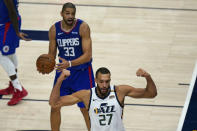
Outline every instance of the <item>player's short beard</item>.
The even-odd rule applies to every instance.
[[[107,92],[106,93],[102,93],[102,92],[99,86],[97,84],[98,91],[101,95],[101,97],[105,97],[108,93],[110,89],[110,85],[107,89]]]

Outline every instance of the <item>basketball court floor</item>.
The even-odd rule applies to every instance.
[[[93,45],[93,67],[95,72],[98,67],[104,66],[110,69],[112,74],[112,80],[111,84],[128,84],[137,87],[146,87],[146,79],[137,77],[135,74],[138,68],[142,68],[149,72],[156,84],[158,91],[158,96],[154,99],[140,99],[126,98],[125,105],[123,122],[127,131],[176,131],[179,120],[184,104],[197,57],[197,1],[195,0],[107,0],[76,0],[71,2],[77,4],[77,10],[76,17],[82,19],[88,23],[91,29],[91,33]],[[23,85],[28,91],[29,95],[17,105],[11,107],[7,105],[8,99],[12,96],[3,96],[0,100],[0,131],[33,130],[50,130],[50,107],[48,103],[49,96],[52,88],[54,72],[48,75],[42,75],[37,72],[35,63],[38,56],[48,52],[48,41],[33,40],[29,42],[21,41],[21,45],[17,52],[19,64],[18,69],[18,75],[19,79]],[[22,30],[47,31],[56,21],[61,20],[60,13],[63,3],[68,2],[65,0],[20,0],[19,8],[22,19]],[[61,131],[86,131],[85,123],[78,107],[75,105],[62,108],[62,118]],[[7,87],[9,79],[1,66],[0,69],[0,89]]]

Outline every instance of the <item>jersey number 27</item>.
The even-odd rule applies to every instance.
[[[99,115],[99,119],[100,117],[99,122],[101,126],[105,126],[106,124],[109,125],[110,125],[112,118],[113,114],[108,114],[104,115]],[[107,121],[107,119],[108,119],[108,120]]]

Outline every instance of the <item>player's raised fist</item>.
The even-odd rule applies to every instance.
[[[144,70],[140,68],[139,68],[136,73],[137,76],[146,77],[150,76],[151,75]]]

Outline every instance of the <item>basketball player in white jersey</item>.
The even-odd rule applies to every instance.
[[[62,83],[62,81],[68,77],[70,75],[70,71],[69,71],[65,69],[63,70],[54,87],[51,94],[49,104],[53,107],[60,107],[65,106],[72,105],[78,102],[82,102],[84,103],[86,108],[88,109],[90,118],[91,126],[91,131],[123,131],[125,130],[122,122],[122,113],[124,105],[124,100],[126,95],[127,96],[135,98],[154,98],[157,94],[157,90],[154,82],[151,77],[149,73],[142,69],[138,69],[136,73],[137,76],[140,76],[145,78],[147,82],[146,88],[135,88],[131,86],[127,85],[120,85],[114,86],[110,85],[111,77],[110,71],[107,68],[103,67],[99,68],[96,72],[95,80],[97,84],[98,85],[94,88],[89,89],[91,90],[81,90],[70,95],[60,97],[60,87]]]

